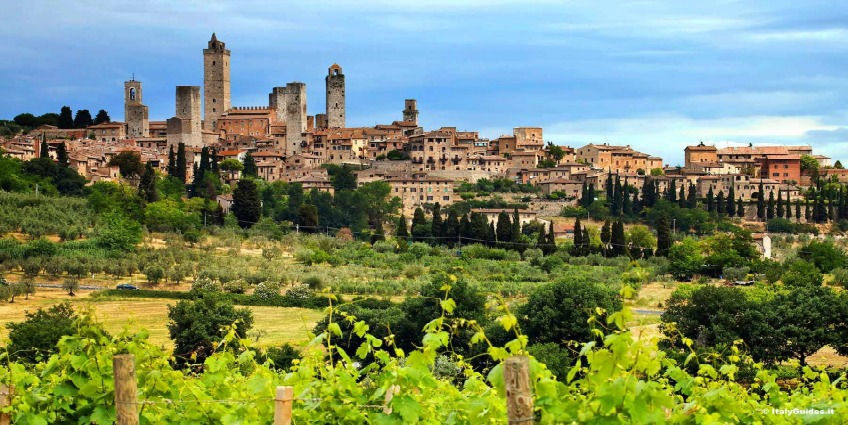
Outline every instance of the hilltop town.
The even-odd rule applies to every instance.
[[[104,122],[81,129],[61,129],[47,124],[3,142],[4,154],[24,160],[41,157],[40,145],[45,140],[55,160],[58,145],[65,144],[71,167],[91,182],[120,180],[119,168],[108,166],[111,158],[123,151],[135,151],[156,169],[165,172],[169,152],[184,144],[188,182],[199,161],[201,149],[206,146],[221,161],[228,159],[243,161],[248,154],[255,160],[258,176],[267,181],[300,182],[305,190],[333,191],[325,164],[349,165],[359,170],[355,172],[359,184],[380,180],[390,183],[392,194],[402,199],[403,213],[410,214],[418,207],[429,209],[437,202],[446,207],[459,200],[458,185],[502,178],[535,187],[539,197],[525,213],[556,215],[563,205],[576,203],[590,184],[600,189],[611,173],[639,191],[649,176],[658,191],[695,186],[699,198],[707,197],[708,192],[728,194],[732,185],[737,199],[744,202],[758,199],[760,187],[794,201],[801,196],[799,189],[811,185],[810,174],[802,172],[802,157],[813,158],[822,169],[822,177],[836,176],[841,181],[848,179],[848,172],[831,166],[831,158],[816,154],[810,146],[756,146],[719,148],[701,143],[685,147],[685,166],[667,166],[661,158],[624,146],[590,143],[582,147],[558,146],[544,140],[543,127],[515,127],[512,134],[491,139],[481,138],[477,131],[459,131],[451,125],[429,130],[420,126],[417,100],[406,98],[395,122],[366,127],[349,126],[346,120],[345,75],[341,66],[332,63],[325,78],[325,102],[322,114],[307,115],[307,86],[299,81],[271,88],[266,106],[232,106],[230,80],[231,52],[213,33],[203,53],[203,86],[176,86],[174,116],[166,121],[149,121],[149,108],[143,102],[143,82],[133,79],[124,83],[124,122]],[[226,174],[228,184],[241,178],[238,170]],[[226,209],[232,197],[224,193],[218,199]]]

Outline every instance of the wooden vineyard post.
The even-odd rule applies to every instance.
[[[4,384],[0,386],[0,408],[5,407],[11,404],[11,397],[13,393],[14,388],[10,386]],[[0,425],[11,425],[11,415],[8,413],[0,413]]]
[[[137,386],[135,374],[135,369],[134,356],[130,354],[122,354],[113,356],[113,369],[115,392],[114,390],[117,421],[117,425],[139,425],[139,419],[137,409]]]
[[[534,410],[532,392],[530,384],[529,359],[527,356],[514,356],[506,359],[504,366],[504,378],[506,390],[508,422],[511,425],[532,425],[534,421]]]
[[[289,386],[278,386],[276,390],[275,405],[274,425],[291,425],[292,421],[293,388]]]

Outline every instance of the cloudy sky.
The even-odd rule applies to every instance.
[[[697,143],[776,143],[811,144],[817,152],[844,159],[848,157],[848,4],[837,0],[641,1],[380,0],[284,2],[272,1],[57,1],[5,2],[0,44],[0,118],[9,119],[21,112],[57,112],[63,104],[75,109],[107,109],[114,120],[123,120],[123,82],[133,75],[144,84],[144,101],[150,108],[151,119],[162,120],[174,115],[174,85],[202,85],[202,52],[213,30],[232,52],[232,101],[237,106],[266,105],[269,89],[293,81],[307,82],[308,114],[324,112],[324,79],[329,65],[337,61],[346,73],[348,126],[365,126],[400,119],[404,98],[418,98],[422,124],[428,129],[446,126],[479,131],[483,137],[496,137],[518,126],[543,126],[546,140],[578,147],[590,142],[624,144],[661,156],[672,165],[682,162],[682,147]]]

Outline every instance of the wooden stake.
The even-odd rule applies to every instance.
[[[115,392],[115,402],[118,425],[139,425],[139,419],[137,409],[137,385],[135,375],[135,369],[134,356],[130,354],[123,354],[113,356],[113,369]]]
[[[11,397],[14,391],[13,387],[2,384],[0,387],[0,408],[8,406],[11,404]],[[11,425],[11,415],[8,413],[0,413],[0,425]]]
[[[534,411],[532,392],[530,384],[529,363],[529,358],[526,356],[513,356],[506,360],[504,366],[504,377],[506,389],[508,421],[509,425],[533,425]]]
[[[278,386],[276,390],[274,425],[291,425],[292,421],[293,388],[293,387],[288,386]]]

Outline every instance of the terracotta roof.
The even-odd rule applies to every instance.
[[[225,150],[217,153],[218,156],[236,156],[242,152],[244,151],[242,150]]]

